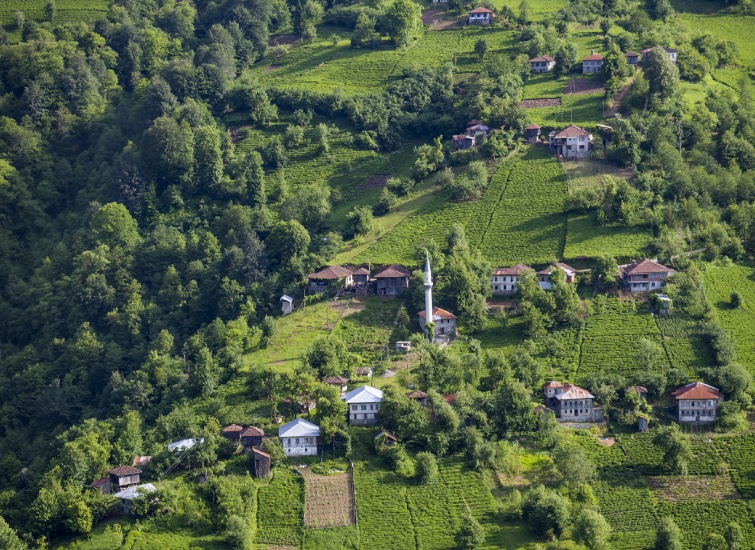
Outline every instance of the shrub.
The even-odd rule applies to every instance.
[[[423,483],[427,483],[436,479],[439,471],[437,462],[435,457],[432,453],[426,452],[419,452],[416,457],[416,476],[419,481]]]
[[[381,216],[389,212],[391,208],[395,205],[397,199],[395,195],[390,191],[386,188],[384,188],[378,200],[373,207],[373,214],[376,216]]]
[[[407,194],[411,191],[415,184],[415,183],[412,179],[404,177],[392,177],[387,183],[387,189],[391,192],[398,196],[403,196]]]
[[[730,298],[730,302],[732,307],[735,308],[739,308],[743,306],[744,302],[742,295],[738,292],[732,292]]]
[[[364,235],[372,229],[374,222],[374,218],[371,210],[365,206],[355,206],[347,216],[346,236],[349,237]]]
[[[476,519],[472,516],[471,511],[467,510],[460,529],[457,533],[455,539],[458,548],[465,549],[474,549],[481,545],[485,542],[485,531]]]

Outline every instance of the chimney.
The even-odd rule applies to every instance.
[[[594,55],[595,54],[595,50],[593,48],[591,51],[591,55]]]

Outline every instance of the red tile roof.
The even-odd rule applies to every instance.
[[[675,396],[676,400],[699,399],[719,399],[721,395],[720,391],[714,387],[698,381],[686,385],[672,392],[672,395]]]
[[[241,437],[260,437],[265,435],[264,430],[254,426],[250,426],[241,433]]]
[[[406,394],[409,399],[419,399],[426,398],[427,394],[419,390],[414,390]]]
[[[553,136],[556,138],[568,138],[585,136],[589,136],[590,133],[579,127],[575,125],[570,125]]]
[[[557,388],[564,387],[562,386],[564,385],[557,381],[553,380],[550,381],[545,383],[543,387],[546,389],[551,388]]]
[[[674,270],[666,267],[655,261],[646,258],[644,259],[636,261],[621,267],[621,269],[624,273],[631,274],[669,273],[674,272]]]
[[[456,319],[456,316],[451,313],[447,311],[437,307],[433,307],[433,318],[439,317],[443,320],[451,320]],[[419,312],[419,316],[425,319],[426,315],[425,310]]]
[[[445,401],[446,400],[449,404],[454,404],[456,400],[458,394],[455,392],[444,396]]]
[[[254,454],[258,454],[263,456],[269,459],[270,457],[270,455],[261,450],[257,447],[252,447],[252,451]]]
[[[529,63],[544,62],[554,62],[555,60],[552,56],[542,55],[537,57],[533,58],[528,61]]]
[[[410,271],[401,266],[393,264],[376,274],[374,278],[403,278],[408,277],[411,275]]]
[[[142,473],[142,471],[136,468],[129,466],[124,465],[119,467],[108,470],[107,473],[120,477],[120,476],[124,476],[138,474]]]
[[[337,265],[327,267],[317,272],[308,275],[308,279],[321,280],[336,280],[344,278],[352,274],[352,272],[347,269]]]
[[[525,126],[525,130],[532,130],[539,129],[543,128],[539,125],[535,123],[531,124],[526,127]]]
[[[592,54],[583,58],[583,61],[600,61],[604,59],[604,56],[600,54]]]
[[[497,268],[493,271],[493,275],[518,275],[524,271],[528,270],[533,268],[521,263],[511,267]]]
[[[370,275],[370,271],[366,268],[364,267],[360,267],[353,271],[353,274],[358,275]]]
[[[483,7],[479,7],[470,11],[469,13],[489,13],[493,14],[494,13],[493,11]]]
[[[565,271],[570,271],[576,273],[576,269],[562,262],[558,262],[554,265],[559,268]]]
[[[101,487],[107,483],[109,483],[110,478],[108,477],[103,477],[91,483],[90,486],[93,487],[97,488]]]

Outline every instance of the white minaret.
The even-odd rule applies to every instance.
[[[431,270],[429,260],[429,255],[426,255],[426,262],[424,274],[425,303],[426,322],[433,322],[432,288],[433,284]]]

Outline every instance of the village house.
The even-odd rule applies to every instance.
[[[245,450],[249,450],[253,447],[257,447],[261,446],[265,434],[264,430],[255,426],[249,426],[241,432],[240,437],[241,443]]]
[[[527,62],[530,64],[531,70],[534,73],[543,73],[551,71],[555,66],[555,60],[553,57],[546,55],[542,55],[531,59]]]
[[[476,140],[474,136],[459,134],[461,135],[453,135],[452,142],[454,151],[459,150],[464,150],[476,147]]]
[[[280,427],[278,437],[282,445],[287,456],[299,456],[318,455],[320,444],[320,427],[302,418],[298,418]]]
[[[642,55],[632,51],[630,51],[624,54],[629,65],[638,65],[640,61],[641,56]]]
[[[489,134],[490,128],[486,125],[478,122],[474,124],[467,127],[466,134],[468,136],[472,136],[476,138],[481,136],[485,137]]]
[[[632,292],[640,292],[657,290],[661,288],[669,277],[676,273],[676,271],[666,267],[656,261],[645,258],[628,264],[619,266],[619,276],[626,289]]]
[[[382,445],[382,447],[389,447],[394,445],[398,443],[397,438],[391,433],[386,431],[382,431],[373,439],[378,443]]]
[[[590,152],[592,149],[593,135],[585,130],[575,125],[570,125],[566,128],[558,132],[551,132],[549,135],[549,146],[551,150],[561,157],[568,159],[580,159],[589,157]]]
[[[528,266],[520,263],[512,267],[500,267],[495,269],[491,277],[491,283],[494,295],[514,295],[517,291],[517,285],[519,278],[523,272],[533,269]]]
[[[493,11],[483,7],[479,7],[472,10],[468,13],[468,24],[473,25],[489,25],[492,21],[494,17],[494,13]]]
[[[435,324],[434,331],[434,340],[446,340],[456,338],[456,321],[457,317],[453,314],[441,308],[433,307],[432,312],[432,320]],[[422,310],[419,314],[419,323],[422,331],[426,333],[426,312]]]
[[[565,384],[552,380],[543,385],[546,406],[554,411],[558,420],[562,422],[592,422],[596,417],[594,412],[593,402],[595,397],[586,390],[577,386]]]
[[[226,438],[233,441],[239,441],[241,434],[244,430],[244,427],[237,424],[231,424],[226,426],[221,429],[221,435]]]
[[[668,59],[673,63],[677,63],[677,56],[678,52],[676,49],[665,47],[661,48],[666,52]],[[641,61],[644,62],[646,61],[648,55],[655,49],[660,48],[659,45],[655,47],[648,48],[641,51]]]
[[[564,275],[564,281],[569,284],[575,283],[576,277],[576,270],[564,263],[559,262],[554,265],[537,272],[536,274],[538,278],[538,283],[541,289],[546,290],[552,288],[552,284],[551,277],[554,272],[561,271]]]
[[[412,348],[411,341],[396,341],[395,344],[395,351],[401,353],[405,353],[410,352]]]
[[[533,123],[524,128],[524,136],[526,141],[530,143],[538,143],[542,127],[540,125]]]
[[[328,289],[330,286],[342,281],[343,288],[350,288],[353,284],[353,275],[351,271],[341,266],[336,265],[326,267],[314,273],[308,275],[310,293],[313,294],[321,293]]]
[[[271,460],[270,455],[255,447],[251,448],[251,454],[253,462],[253,475],[258,478],[266,478],[271,476]]]
[[[715,422],[716,418],[716,409],[719,403],[723,402],[723,396],[717,388],[698,381],[686,385],[671,393],[676,399],[678,411],[678,418],[679,422],[694,423],[694,424]]]
[[[354,269],[352,273],[353,281],[353,287],[358,294],[367,294],[370,289],[370,272],[368,268],[363,267],[359,267]]]
[[[293,305],[294,299],[288,295],[284,295],[280,298],[282,313],[285,316],[293,311]]]
[[[594,50],[591,50],[591,54],[582,59],[582,68],[583,74],[597,73],[602,71],[604,60],[604,56],[600,54],[596,54]]]
[[[356,376],[361,377],[365,377],[370,378],[373,374],[373,369],[370,367],[358,367],[355,371]]]
[[[373,425],[377,423],[377,416],[383,397],[382,391],[367,385],[364,385],[345,394],[341,398],[348,406],[348,414],[349,424],[358,426]]]
[[[427,406],[427,399],[428,395],[426,393],[419,390],[412,390],[406,394],[409,399],[417,402],[422,406]]]
[[[332,376],[325,379],[324,382],[325,384],[337,387],[342,395],[346,392],[349,381],[349,378],[338,376]]]
[[[114,494],[113,496],[121,500],[122,510],[123,514],[131,514],[133,500],[141,498],[147,493],[152,493],[157,490],[155,486],[150,483],[146,483],[144,484],[130,487]]]
[[[638,385],[636,386],[632,386],[624,389],[625,395],[629,393],[637,393],[643,399],[647,400],[648,392],[647,388]]]
[[[104,495],[110,494],[110,480],[109,476],[105,476],[98,479],[90,484],[90,487],[94,488],[98,490]]]
[[[400,266],[394,264],[375,274],[376,288],[376,293],[380,296],[400,296],[408,287],[411,274],[410,271]]]
[[[124,465],[107,471],[111,487],[111,492],[118,492],[137,485],[140,483],[140,475],[143,470],[129,466]]]

